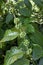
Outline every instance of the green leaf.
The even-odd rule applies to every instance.
[[[34,26],[31,24],[27,24],[26,27],[27,32],[30,33],[34,33],[35,31]]]
[[[10,30],[6,30],[4,36],[0,41],[0,42],[4,42],[12,40],[18,37],[19,33],[17,31],[9,29]]]
[[[25,5],[24,1],[20,0],[22,1],[19,1],[16,5],[15,9],[17,9],[18,13],[23,16],[29,17],[31,14],[31,9],[27,8]]]
[[[14,63],[11,65],[30,65],[30,64],[29,60],[25,59],[26,58],[22,58],[18,60]]]
[[[34,60],[37,60],[42,57],[42,55],[43,51],[41,46],[37,44],[33,44],[33,55],[32,55]]]
[[[43,65],[43,58],[41,58],[39,62],[39,65]]]
[[[8,24],[13,18],[13,15],[9,13],[6,17],[6,21],[4,21]]]
[[[38,29],[37,31],[34,31],[36,32],[32,35],[30,35],[30,38],[32,42],[38,44],[42,46],[43,49],[43,33],[42,35],[40,31],[39,33]]]
[[[10,49],[12,50],[7,51],[5,58],[5,60],[4,65],[10,65],[19,59],[23,57],[24,53],[22,50],[15,47],[14,47],[12,48]]]
[[[19,11],[19,12],[21,15],[29,17],[31,15],[31,11],[27,8],[21,8]]]
[[[24,23],[24,24],[28,24],[32,22],[32,19],[30,18],[25,18]]]
[[[29,0],[24,0],[25,5],[30,9],[32,9],[32,6]]]
[[[42,7],[43,5],[41,0],[33,0],[38,7]]]

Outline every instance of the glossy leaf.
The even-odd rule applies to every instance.
[[[19,59],[23,57],[24,53],[22,50],[15,47],[14,47],[12,48],[10,49],[12,50],[7,51],[5,58],[5,60],[4,65],[10,65]]]
[[[10,29],[8,30],[6,30],[4,36],[0,41],[0,42],[4,42],[12,40],[16,38],[17,38],[19,33],[17,31],[13,31]]]

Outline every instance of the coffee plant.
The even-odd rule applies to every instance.
[[[0,65],[43,65],[43,0],[0,0]]]

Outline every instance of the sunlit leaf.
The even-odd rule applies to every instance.
[[[24,53],[22,50],[15,47],[14,47],[12,48],[10,49],[12,50],[7,51],[5,58],[5,60],[4,65],[10,65],[19,59],[23,57]]]
[[[4,34],[4,36],[0,41],[0,42],[4,42],[12,40],[18,37],[19,33],[17,31],[13,31],[10,29],[8,30],[6,30]]]

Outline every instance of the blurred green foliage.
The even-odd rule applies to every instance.
[[[43,65],[43,0],[0,0],[0,65]]]

